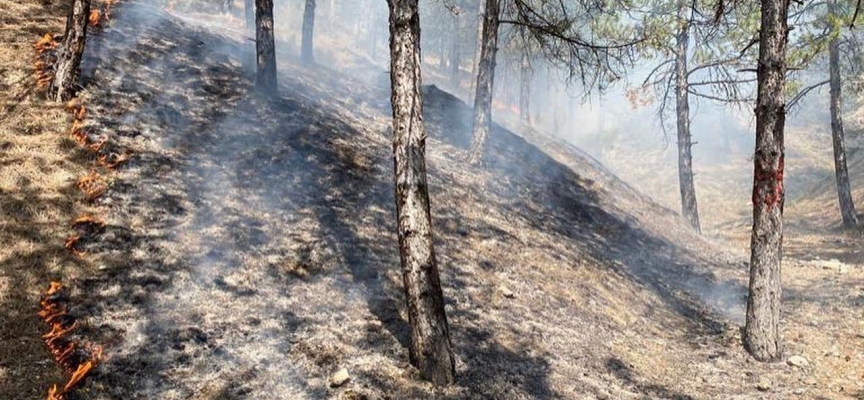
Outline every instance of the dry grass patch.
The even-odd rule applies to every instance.
[[[42,398],[51,384],[62,381],[62,371],[54,364],[40,336],[45,328],[37,316],[39,296],[51,279],[63,279],[79,270],[81,266],[64,248],[64,240],[70,233],[70,225],[76,217],[86,211],[74,187],[75,181],[86,172],[87,157],[67,136],[68,118],[61,105],[44,101],[35,93],[32,63],[34,59],[33,44],[42,34],[62,32],[66,3],[54,0],[0,0],[0,172],[0,296],[0,398],[17,399]]]

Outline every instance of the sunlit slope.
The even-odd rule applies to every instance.
[[[361,63],[329,65],[325,54],[314,68],[299,68],[291,55],[281,54],[278,97],[266,99],[251,92],[251,75],[242,68],[251,44],[240,36],[242,20],[221,16],[219,33],[185,16],[130,2],[117,9],[113,27],[93,38],[84,69],[93,135],[106,135],[135,155],[118,173],[100,204],[108,225],[105,234],[87,246],[94,268],[78,278],[76,301],[85,312],[95,340],[105,345],[106,360],[84,389],[90,398],[254,398],[361,398],[640,399],[644,397],[714,399],[754,398],[756,379],[768,376],[777,386],[771,395],[785,399],[800,371],[750,364],[740,347],[734,323],[742,316],[744,267],[739,260],[689,232],[675,212],[659,206],[621,181],[581,151],[533,131],[521,136],[495,126],[485,168],[470,167],[463,161],[470,139],[470,107],[434,86],[424,90],[428,169],[435,236],[459,378],[455,386],[439,390],[417,380],[406,351],[407,327],[394,226],[391,145],[389,134],[389,87]],[[344,386],[330,387],[328,376],[345,367],[353,378]]]

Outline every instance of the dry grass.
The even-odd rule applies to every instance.
[[[460,379],[452,388],[436,389],[418,380],[406,354],[407,329],[393,228],[390,139],[385,132],[389,115],[387,89],[378,82],[382,72],[339,48],[321,49],[319,63],[340,59],[345,74],[320,66],[307,70],[282,57],[280,97],[266,100],[250,92],[249,75],[240,68],[239,21],[221,17],[219,35],[152,8],[127,3],[118,9],[116,25],[94,39],[85,66],[90,84],[86,94],[92,135],[134,151],[134,157],[115,174],[98,203],[105,221],[97,239],[79,245],[95,268],[82,269],[61,249],[68,227],[48,222],[78,217],[75,182],[90,169],[69,162],[62,113],[54,109],[57,127],[52,148],[37,148],[71,170],[50,187],[17,202],[21,210],[39,202],[45,192],[60,205],[46,212],[44,237],[12,236],[16,248],[44,249],[40,256],[18,264],[0,283],[4,293],[31,278],[33,300],[43,278],[61,273],[73,275],[90,334],[106,347],[106,360],[80,393],[84,398],[233,399],[307,398],[376,399],[758,399],[842,399],[860,396],[856,383],[864,357],[854,351],[858,274],[844,275],[839,290],[820,290],[816,299],[807,290],[830,288],[797,274],[788,285],[796,308],[788,312],[790,352],[810,357],[812,370],[754,363],[742,350],[736,331],[746,273],[739,257],[689,232],[676,213],[652,202],[575,148],[531,130],[516,134],[496,126],[486,168],[465,167],[462,156],[469,141],[468,106],[434,87],[424,90],[429,138],[428,163],[437,247]],[[0,379],[51,367],[46,354],[0,370]],[[39,329],[34,315],[32,329],[21,325],[3,336],[3,351]],[[329,388],[327,377],[344,366],[353,378],[344,388]],[[12,398],[38,398],[49,379],[17,391]],[[774,387],[768,392],[756,391],[755,381],[768,376]],[[32,233],[29,221],[21,220],[14,226]],[[16,304],[36,307],[23,294]],[[56,264],[35,263],[54,256]]]
[[[62,372],[54,363],[40,337],[46,328],[37,317],[39,294],[47,288],[49,280],[64,279],[78,273],[83,266],[64,249],[64,239],[69,235],[71,222],[86,209],[75,190],[75,181],[86,172],[87,157],[66,134],[69,122],[62,106],[42,100],[34,91],[32,44],[45,32],[62,33],[66,2],[46,0],[0,0],[0,108],[0,232],[0,353],[0,399],[29,399],[42,398],[51,384],[61,382]]]

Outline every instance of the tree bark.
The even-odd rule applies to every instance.
[[[273,0],[255,0],[256,34],[257,71],[256,86],[259,90],[266,92],[275,92],[277,88],[277,71],[275,53],[274,24],[273,17]]]
[[[73,0],[68,13],[62,47],[59,53],[55,66],[55,74],[49,92],[56,101],[68,101],[74,97],[78,88],[81,71],[80,66],[86,42],[86,37],[91,0]]]
[[[391,98],[393,118],[393,142],[398,241],[411,335],[410,359],[424,378],[438,385],[447,385],[454,382],[455,370],[454,361],[433,243],[431,219],[425,161],[425,140],[427,136],[423,120],[423,105],[421,95],[420,26],[417,0],[388,0],[390,13],[391,87]]]
[[[531,87],[532,73],[528,55],[527,53],[523,52],[520,64],[520,83],[519,102],[520,120],[522,123],[530,125],[531,120],[530,117],[530,99]]]
[[[303,20],[302,31],[301,58],[301,62],[304,64],[310,64],[314,61],[313,48],[313,43],[315,16],[316,0],[306,0]]]
[[[500,7],[500,0],[485,0],[485,6],[481,39],[481,48],[477,74],[474,101],[474,117],[472,133],[473,137],[469,158],[469,162],[474,165],[482,164],[488,138],[491,127],[491,107],[496,60]]]
[[[476,78],[479,72],[479,68],[483,44],[483,29],[485,18],[485,10],[486,4],[485,0],[477,0],[479,8],[477,15],[477,35],[476,46],[474,54],[474,59],[471,68],[471,72],[473,76],[471,80],[469,94],[469,102],[473,102],[476,89]]]
[[[244,0],[245,28],[245,36],[250,39],[255,37],[256,26],[255,21],[256,21],[255,12],[255,0]],[[242,61],[244,70],[254,71],[256,63],[256,55],[254,51],[247,46],[243,46]]]
[[[784,150],[785,99],[784,92],[786,68],[785,58],[788,39],[788,27],[787,23],[789,0],[762,0],[759,59],[757,71],[758,89],[756,111],[756,138],[754,159],[753,216],[751,243],[750,276],[745,328],[743,338],[745,349],[759,361],[776,361],[782,357],[782,341],[780,328],[781,274],[784,192]]]
[[[676,36],[675,63],[676,87],[675,85],[676,97],[677,136],[678,157],[679,187],[681,200],[682,214],[687,222],[697,233],[701,233],[692,163],[692,146],[690,126],[688,66],[689,34],[690,23],[688,13],[689,9],[687,1],[678,1],[678,14],[679,30]]]
[[[453,15],[453,30],[450,34],[450,49],[449,56],[450,78],[450,83],[454,91],[458,89],[460,81],[459,76],[460,56],[461,22],[463,19],[461,15]]]
[[[845,135],[842,117],[842,103],[841,82],[839,60],[839,39],[834,37],[829,44],[830,95],[830,105],[832,137],[835,167],[835,174],[842,221],[844,226],[855,226],[859,223],[853,200],[846,159],[845,140]]]

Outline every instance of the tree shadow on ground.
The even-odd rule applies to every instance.
[[[197,369],[223,377],[232,375],[224,366],[243,362],[227,344],[251,342],[238,336],[248,334],[292,356],[311,339],[303,334],[317,323],[289,310],[279,298],[295,299],[316,285],[333,285],[346,293],[332,293],[333,302],[354,292],[387,333],[364,333],[362,340],[375,347],[395,342],[402,350],[387,356],[404,363],[408,338],[396,245],[389,139],[378,124],[359,128],[351,107],[362,102],[369,89],[344,82],[310,82],[320,76],[310,72],[285,78],[278,97],[267,99],[250,92],[251,83],[232,58],[215,56],[214,49],[241,45],[205,32],[189,32],[185,26],[155,12],[137,19],[131,6],[111,37],[93,54],[101,75],[93,75],[94,114],[123,144],[148,143],[122,171],[107,195],[112,212],[130,227],[108,229],[102,250],[103,270],[87,281],[91,309],[108,350],[115,344],[125,352],[113,354],[92,389],[133,395],[144,389],[192,392],[204,377],[174,374]],[[487,172],[497,179],[467,189],[486,206],[527,222],[530,228],[576,244],[563,258],[579,257],[577,249],[587,250],[593,258],[605,260],[631,281],[656,293],[665,304],[694,322],[694,333],[715,332],[718,323],[691,299],[678,293],[668,277],[716,283],[697,256],[639,228],[636,223],[606,210],[592,184],[523,139],[496,127],[491,142]],[[549,381],[551,365],[547,354],[536,354],[500,341],[496,333],[507,332],[507,321],[481,323],[483,310],[457,308],[450,315],[467,324],[451,326],[457,352],[465,356],[459,382],[467,399],[482,396],[548,398],[560,397]],[[426,90],[427,114],[431,137],[458,148],[468,146],[467,108],[451,96]],[[465,236],[509,240],[504,228],[447,206],[434,206],[438,242],[448,249],[457,248]],[[444,272],[445,291],[456,293],[484,285],[477,275],[453,268]],[[484,269],[497,268],[491,261],[455,254],[448,264],[477,263]],[[430,161],[430,178],[438,188],[448,183],[442,167]],[[344,304],[332,304],[316,313],[344,321]],[[326,396],[327,390],[319,381],[298,389],[310,396]],[[321,374],[336,366],[337,356],[325,356],[314,373]],[[396,386],[391,376],[364,373],[367,381]],[[236,326],[207,315],[228,309]],[[125,319],[140,319],[132,329],[116,328]],[[441,226],[438,215],[457,222],[456,227]],[[387,116],[388,110],[378,108],[376,117]],[[321,331],[335,331],[340,327],[327,325]]]
[[[643,380],[635,374],[632,368],[617,358],[609,358],[606,362],[606,367],[609,373],[619,379],[624,387],[632,387],[636,391],[651,397],[672,400],[695,400],[692,396],[672,391],[663,386],[643,382]]]

